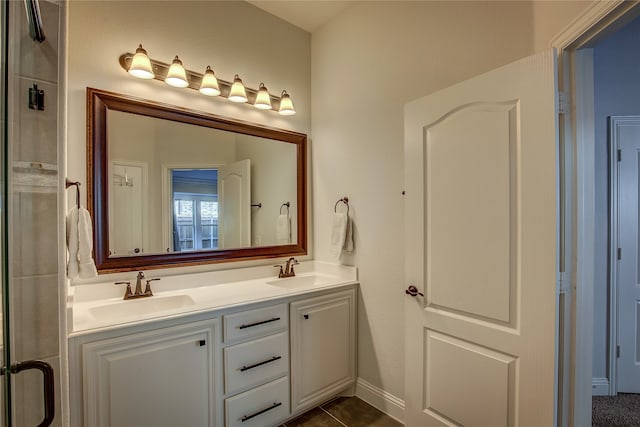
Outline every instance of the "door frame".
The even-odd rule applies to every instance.
[[[595,228],[594,200],[595,186],[595,136],[593,126],[594,93],[593,88],[593,56],[589,49],[578,51],[588,47],[597,39],[627,22],[638,10],[632,11],[639,3],[620,0],[593,3],[550,43],[558,51],[559,81],[559,91],[567,101],[568,105],[560,125],[560,140],[564,147],[561,153],[561,175],[560,192],[564,192],[561,202],[564,210],[561,242],[566,242],[564,259],[560,266],[560,290],[564,293],[571,333],[565,335],[558,344],[567,349],[559,365],[568,367],[559,380],[568,379],[568,387],[559,390],[558,413],[562,425],[591,425],[593,348],[593,321],[594,287],[592,261],[595,255],[595,244],[593,236]]]

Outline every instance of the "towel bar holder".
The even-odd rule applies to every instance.
[[[72,186],[76,186],[76,204],[78,208],[79,210],[80,208],[80,187],[81,183],[78,181],[72,181],[67,178],[65,178],[65,189],[67,189]]]
[[[334,208],[334,213],[337,212],[337,207],[340,202],[344,203],[346,205],[347,209],[347,215],[349,212],[349,198],[346,196],[344,196],[344,197],[340,199],[335,203]]]

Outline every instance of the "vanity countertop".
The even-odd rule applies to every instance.
[[[74,286],[70,288],[67,305],[68,317],[72,325],[70,336],[74,336],[134,324],[181,316],[194,313],[226,309],[247,304],[279,299],[357,283],[357,268],[315,261],[305,261],[295,266],[296,277],[278,279],[272,266],[264,266],[170,276],[155,276],[152,271],[145,272],[146,279],[161,277],[161,281],[153,281],[152,285],[154,296],[150,297],[124,301],[123,296],[126,285],[114,285],[113,281]],[[132,290],[135,286],[136,273],[132,272],[123,280],[131,282]]]

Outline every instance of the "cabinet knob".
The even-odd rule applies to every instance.
[[[198,343],[199,346],[201,347],[206,345],[206,341],[204,340],[199,340]]]
[[[303,315],[304,319],[309,319],[310,316],[307,314],[305,314]]]

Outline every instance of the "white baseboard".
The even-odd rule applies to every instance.
[[[605,396],[609,395],[609,380],[606,378],[592,378],[592,396]]]
[[[358,378],[356,385],[356,396],[398,421],[404,424],[404,412],[405,404],[403,400],[369,383],[361,378]]]

